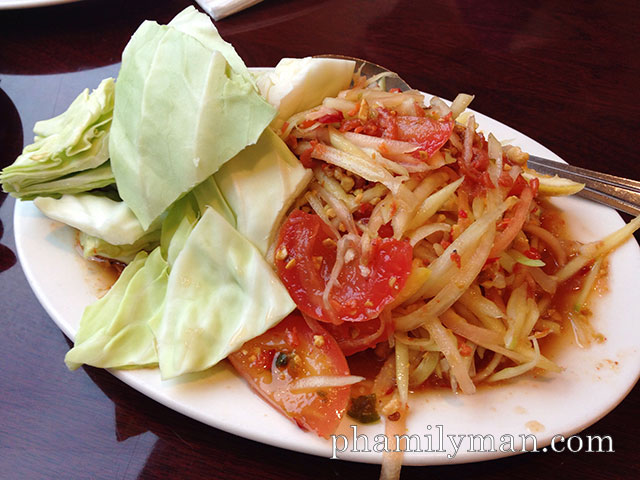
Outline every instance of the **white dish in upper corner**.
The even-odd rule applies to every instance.
[[[67,3],[73,3],[81,0],[0,0],[0,10],[43,7],[57,5]]]
[[[421,439],[420,452],[406,453],[404,464],[422,465],[481,461],[513,454],[498,449],[503,439],[513,439],[516,451],[522,448],[521,435],[536,434],[539,448],[548,445],[555,434],[570,436],[596,422],[622,401],[640,376],[640,328],[634,315],[640,310],[640,297],[632,286],[637,283],[640,269],[640,248],[632,238],[610,257],[609,293],[595,304],[593,324],[608,340],[582,351],[576,347],[563,350],[553,357],[565,369],[564,373],[543,378],[525,378],[503,386],[480,389],[476,395],[467,396],[438,391],[411,397],[408,431]],[[332,443],[300,429],[264,402],[224,362],[208,371],[176,381],[161,381],[157,369],[111,371],[116,377],[166,406],[211,426],[252,440],[295,451],[327,457],[332,456]],[[31,202],[16,202],[14,217],[16,244],[20,261],[30,284],[43,306],[66,335],[73,339],[85,306],[95,301],[102,280],[76,252],[71,229],[42,216]],[[576,198],[560,198],[555,203],[566,211],[569,226],[577,240],[592,241],[622,226],[624,222],[614,210]],[[559,160],[552,152],[530,138],[484,115],[476,114],[476,120],[484,132],[492,132],[500,139],[506,139],[533,154]],[[496,451],[472,452],[466,442],[456,454],[446,435],[493,435]],[[346,417],[337,431],[350,440],[347,451],[338,453],[338,458],[369,463],[380,463],[380,453],[353,451],[351,422]],[[357,433],[366,435],[371,450],[377,434],[383,433],[383,425],[357,426]],[[427,451],[427,438],[432,438],[431,450],[446,451]],[[361,436],[356,449],[364,449],[364,441]],[[439,445],[440,433],[446,445]]]

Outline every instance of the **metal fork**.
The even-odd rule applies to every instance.
[[[585,188],[577,194],[583,197],[611,207],[623,212],[636,216],[640,213],[640,182],[638,181],[603,173],[550,160],[529,154],[528,166],[540,173],[548,175],[557,175],[581,183],[585,184]]]
[[[585,184],[585,188],[577,194],[586,198],[635,216],[640,214],[640,182],[638,181],[594,171],[561,163],[532,155],[529,155],[528,166],[542,174],[555,175]],[[397,73],[393,72],[382,66],[359,58],[344,55],[324,54],[316,57],[352,60],[356,62],[356,71],[360,70],[361,74],[368,77],[381,73],[388,72],[393,74],[386,78],[386,88],[397,88],[403,91],[412,90],[408,83],[403,80]]]

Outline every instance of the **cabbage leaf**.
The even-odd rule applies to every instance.
[[[234,72],[243,76],[247,79],[253,82],[253,78],[243,61],[231,44],[223,40],[208,16],[201,13],[193,6],[189,6],[180,12],[168,25],[193,38],[212,51],[217,51],[223,55]]]
[[[146,252],[140,252],[132,262],[126,267],[117,281],[105,296],[85,309],[75,340],[74,347],[65,355],[65,362],[70,369],[75,369],[84,363],[98,367],[109,368],[152,366],[158,362],[153,333],[149,326],[153,319],[162,315],[168,278],[167,265],[160,252],[160,248],[156,248],[149,256]]]
[[[200,211],[194,196],[189,193],[176,202],[168,209],[167,214],[162,224],[160,244],[163,256],[172,267],[178,254],[182,249],[193,228],[200,217]]]
[[[234,71],[218,48],[228,55],[229,49],[209,40],[218,34],[207,17],[209,38],[199,13],[184,12],[176,18],[176,27],[147,21],[140,26],[125,49],[119,76],[109,147],[112,166],[120,194],[145,229],[176,200],[211,175],[246,146],[254,144],[275,115],[275,110],[257,93],[247,73]]]
[[[277,323],[296,307],[285,288],[257,249],[235,229],[222,215],[212,208],[207,208],[191,232],[171,269],[167,289],[163,317],[154,317],[150,324],[155,335],[161,373],[164,379],[209,368],[240,347],[245,342],[261,334]]]
[[[351,60],[327,58],[304,57],[306,58],[282,58],[273,71],[268,71],[259,76],[256,82],[261,93],[268,102],[278,109],[278,114],[272,125],[277,132],[292,115],[320,105],[325,97],[334,97],[342,90],[348,88],[351,82],[355,66],[355,62]]]
[[[106,162],[98,167],[70,174],[60,178],[23,187],[17,196],[22,200],[32,200],[38,197],[46,196],[50,196],[58,198],[64,194],[73,194],[85,192],[105,187],[114,184],[115,180],[109,162]]]
[[[161,230],[157,229],[149,232],[141,237],[132,244],[124,245],[113,245],[100,238],[93,236],[81,231],[78,234],[78,241],[82,249],[84,258],[91,259],[89,258],[98,257],[123,263],[128,264],[133,261],[138,252],[143,251],[150,252],[160,245]]]
[[[246,148],[224,165],[214,176],[236,217],[236,228],[265,255],[271,243],[282,218],[292,203],[301,193],[311,179],[312,171],[304,168],[297,158],[283,141],[270,129],[266,129],[256,144]]]
[[[114,245],[129,245],[134,243],[150,231],[160,227],[154,224],[147,230],[143,229],[137,218],[125,203],[121,201],[116,201],[106,196],[88,193],[81,193],[75,195],[65,194],[59,199],[48,197],[39,197],[34,200],[34,204],[48,217],[66,224],[88,234],[102,239]]]
[[[212,207],[230,223],[235,226],[235,219],[234,215],[222,194],[213,176],[211,176],[186,195],[174,203],[169,209],[162,225],[161,242],[162,253],[172,267],[175,260],[200,217],[202,212],[208,207]]]

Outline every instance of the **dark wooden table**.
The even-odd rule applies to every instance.
[[[284,56],[303,56],[327,52],[361,56],[396,70],[413,86],[449,99],[461,91],[475,94],[474,108],[533,137],[572,163],[639,179],[640,73],[639,2],[631,0],[575,2],[421,1],[265,0],[262,4],[217,23],[220,33],[236,47],[248,66],[271,66]],[[13,233],[14,199],[0,195],[0,479],[44,479],[217,478],[248,479],[377,478],[379,467],[312,457],[255,443],[201,424],[152,401],[101,370],[89,368],[69,373],[62,360],[70,345],[32,294],[16,257]],[[140,22],[149,17],[165,24],[190,1],[161,1],[88,0],[60,6],[0,13],[0,166],[8,166],[31,139],[33,123],[58,111],[85,86],[96,87],[104,67],[116,71],[122,49]],[[453,466],[404,468],[403,478],[510,478],[534,476],[541,478],[640,478],[640,458],[638,446],[640,388],[636,387],[619,407],[582,434],[612,435],[616,453],[527,454],[486,463]],[[51,272],[63,281],[64,272]]]

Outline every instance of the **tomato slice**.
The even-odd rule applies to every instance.
[[[317,119],[316,121],[320,123],[327,124],[341,122],[344,118],[343,113],[340,111],[334,111],[336,112],[329,113],[322,116]]]
[[[423,117],[415,116],[396,116],[397,131],[399,140],[412,142],[420,144],[429,158],[442,147],[449,139],[453,130],[453,121],[450,115],[441,119],[437,119],[427,116]]]
[[[312,431],[325,438],[334,433],[347,407],[350,395],[350,386],[334,387],[303,393],[292,393],[289,388],[290,384],[299,378],[316,375],[342,376],[349,375],[349,368],[344,355],[331,335],[318,324],[311,327],[298,312],[294,312],[275,326],[260,336],[248,341],[239,350],[228,357],[234,367],[260,396],[303,429]]]
[[[300,311],[318,320],[338,324],[344,321],[361,322],[377,318],[382,309],[395,298],[404,285],[410,272],[413,253],[409,242],[390,238],[374,238],[366,267],[361,265],[359,253],[355,252],[354,257],[341,268],[337,283],[330,291],[327,306],[322,297],[336,259],[336,244],[328,227],[318,216],[295,210],[290,215],[281,228],[276,249],[276,267],[279,275]]]
[[[328,323],[324,324],[327,331],[331,334],[338,344],[345,356],[349,356],[375,346],[379,343],[388,339],[393,332],[393,325],[389,323],[385,325],[381,317],[363,322],[344,322],[339,325]]]

